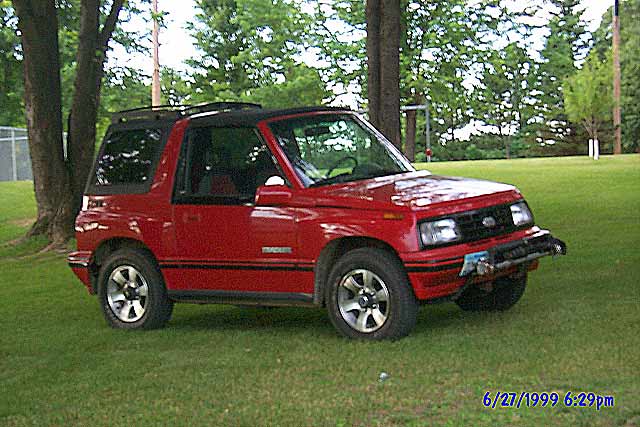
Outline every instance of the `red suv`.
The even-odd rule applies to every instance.
[[[327,307],[332,324],[345,336],[371,339],[398,338],[413,330],[419,304],[454,300],[463,310],[506,310],[523,296],[528,272],[536,268],[539,257],[566,253],[565,244],[537,226],[520,192],[514,186],[479,180],[438,176],[416,169],[374,128],[351,110],[320,107],[270,111],[248,103],[214,103],[194,107],[137,109],[115,114],[96,160],[76,224],[78,250],[68,256],[69,265],[92,294],[96,294],[108,323],[113,327],[130,329],[162,327],[170,318],[174,302],[322,306]]]

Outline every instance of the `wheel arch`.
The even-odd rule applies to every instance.
[[[325,290],[327,281],[332,267],[338,259],[350,251],[362,248],[375,248],[384,250],[398,261],[402,266],[402,262],[397,252],[391,245],[384,241],[373,237],[353,236],[345,236],[330,241],[324,246],[319,255],[314,268],[314,291],[313,300],[314,304],[324,306],[325,304]]]
[[[147,256],[149,256],[153,263],[158,264],[157,260],[155,256],[148,246],[141,241],[130,237],[114,237],[104,240],[99,244],[93,254],[89,268],[92,289],[94,293],[97,292],[97,282],[99,271],[101,266],[110,255],[116,251],[125,248],[136,249],[146,253]]]

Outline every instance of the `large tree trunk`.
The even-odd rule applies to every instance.
[[[399,58],[400,38],[400,25],[401,9],[399,0],[367,0],[366,10],[367,20],[368,93],[369,107],[369,117],[373,125],[377,127],[395,146],[401,149],[400,123],[400,80],[399,76],[400,66]]]
[[[61,89],[58,47],[58,26],[57,13],[54,0],[41,1],[25,0],[13,0],[21,34],[23,54],[25,103],[29,147],[33,173],[35,197],[37,204],[37,219],[30,230],[28,236],[45,234],[54,244],[66,242],[72,235],[73,231],[74,212],[71,205],[69,173],[65,162],[62,137]]]
[[[72,189],[75,215],[80,210],[83,193],[92,164],[95,152],[96,126],[100,97],[101,83],[104,72],[104,66],[108,44],[116,24],[124,0],[116,0],[112,3],[110,12],[101,31],[99,27],[100,7],[100,0],[81,0],[79,44],[76,59],[77,65],[72,103],[68,121],[69,125],[67,143],[70,164]]]

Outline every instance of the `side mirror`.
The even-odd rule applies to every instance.
[[[276,176],[272,176],[267,179],[264,185],[267,186],[281,185],[285,185],[285,182],[283,178],[279,176],[275,175]]]
[[[255,203],[256,206],[278,206],[287,205],[291,200],[293,194],[291,188],[285,185],[265,185],[258,187],[256,192]]]

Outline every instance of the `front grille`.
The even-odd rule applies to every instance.
[[[452,217],[457,223],[462,235],[462,240],[468,242],[482,239],[507,233],[514,230],[514,226],[511,211],[509,205],[499,205],[468,212],[453,215]],[[489,219],[493,217],[494,223]],[[484,221],[489,224],[483,224]]]
[[[511,204],[505,204],[444,216],[436,218],[425,218],[424,221],[431,221],[442,218],[449,218],[454,219],[461,233],[461,239],[453,242],[423,247],[425,249],[432,247],[439,247],[471,242],[491,237],[507,234],[521,228],[529,227],[533,224],[529,224],[518,227],[514,225],[510,208]],[[495,224],[483,224],[484,219],[491,217],[495,222]]]

